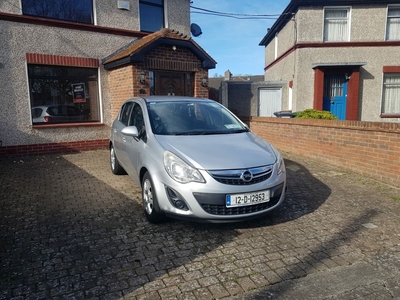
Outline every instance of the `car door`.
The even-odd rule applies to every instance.
[[[113,139],[112,137],[115,152],[118,160],[121,165],[125,168],[127,164],[128,160],[126,149],[126,145],[125,147],[127,137],[121,133],[122,129],[128,126],[129,120],[133,105],[133,102],[126,102],[121,108],[120,114],[113,124]]]
[[[127,157],[127,164],[125,169],[130,176],[138,183],[139,177],[139,169],[141,165],[140,158],[141,160],[141,151],[144,147],[144,143],[146,143],[147,139],[147,134],[144,119],[143,111],[139,103],[134,103],[129,120],[129,126],[135,126],[138,130],[139,135],[136,137],[126,136],[125,149]]]

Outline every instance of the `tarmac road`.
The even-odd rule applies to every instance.
[[[99,150],[74,154],[0,158],[0,299],[247,299],[400,299],[400,190],[372,180],[303,158],[285,154],[288,179],[288,190],[285,203],[267,218],[232,224],[200,224],[172,220],[162,225],[152,225],[147,222],[142,212],[140,190],[128,176],[114,176],[109,169],[108,150]]]

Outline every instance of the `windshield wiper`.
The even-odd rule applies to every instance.
[[[184,132],[174,134],[176,135],[209,135],[224,134],[228,134],[232,132],[226,131],[192,131],[190,132]]]
[[[239,130],[235,130],[228,132],[231,133],[238,133],[249,132],[249,130],[247,129],[237,129]]]
[[[208,135],[227,134],[231,134],[247,132],[250,130],[246,129],[238,129],[236,130],[232,130],[214,131],[193,131],[176,133],[174,134],[178,136],[181,135]]]
[[[176,136],[185,135],[203,135],[207,133],[203,131],[198,132],[194,131],[196,132],[185,132],[175,133]]]

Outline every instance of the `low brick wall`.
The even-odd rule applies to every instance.
[[[294,154],[306,157],[366,176],[395,186],[400,187],[400,123],[386,123],[351,121],[314,120],[258,117],[251,117],[241,119],[248,124],[252,131],[266,139],[280,151]]]
[[[109,141],[108,139],[102,139],[100,140],[96,140],[78,141],[72,142],[52,143],[34,144],[28,145],[10,146],[0,147],[0,156],[17,155],[47,154],[54,153],[73,153],[92,150],[105,149],[108,147]]]

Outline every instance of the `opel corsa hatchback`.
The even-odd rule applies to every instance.
[[[227,222],[238,221],[261,216],[277,207],[283,202],[286,188],[286,177],[284,161],[278,151],[263,139],[250,131],[248,127],[227,109],[213,100],[183,97],[151,96],[130,99],[123,104],[112,126],[110,142],[110,157],[111,169],[114,174],[128,174],[142,189],[142,198],[145,215],[149,222],[156,223],[164,221],[165,217],[212,222]]]

